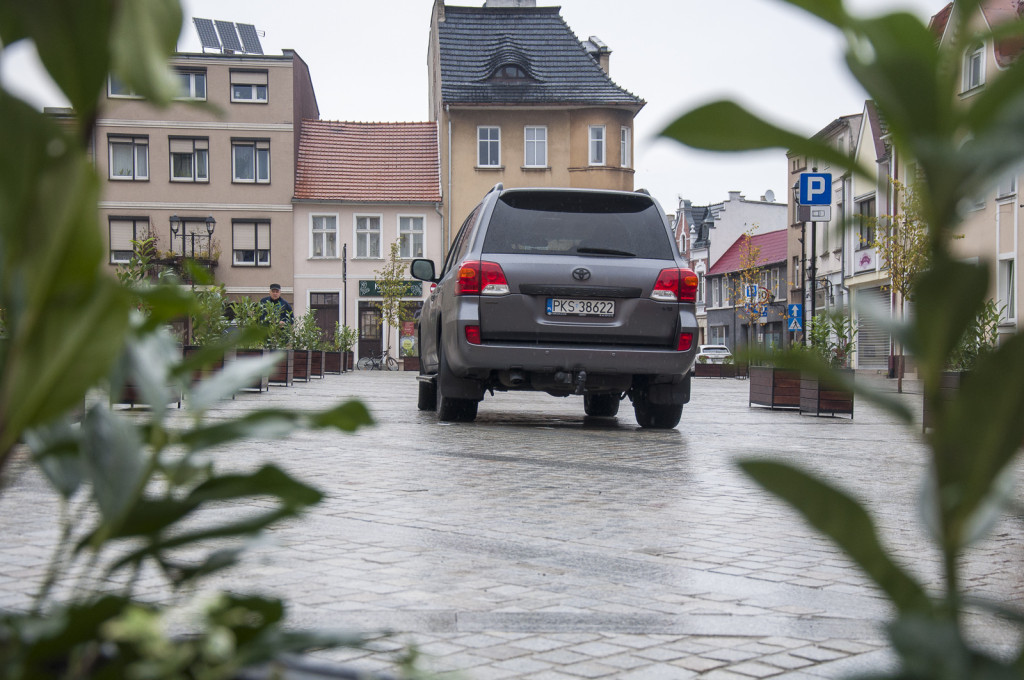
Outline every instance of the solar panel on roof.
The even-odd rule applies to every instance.
[[[237,23],[236,25],[246,54],[263,54],[263,49],[254,25],[250,24]]]
[[[216,29],[225,52],[229,51],[234,52],[243,52],[242,46],[239,41],[234,22],[227,21],[215,20]]]
[[[208,19],[194,18],[193,21],[203,49],[211,49],[220,50],[221,46],[214,28],[214,22]]]

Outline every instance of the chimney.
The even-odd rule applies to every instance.
[[[610,75],[610,57],[611,51],[605,43],[595,36],[591,36],[584,42],[584,46],[591,57],[595,59],[605,73]]]

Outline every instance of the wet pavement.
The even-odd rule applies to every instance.
[[[393,671],[396,651],[401,644],[416,644],[426,669],[457,672],[464,680],[604,678],[835,678],[892,665],[881,628],[891,609],[850,562],[788,509],[743,476],[734,464],[742,457],[781,458],[820,473],[869,504],[884,544],[929,587],[939,588],[939,556],[926,542],[916,505],[927,454],[917,433],[861,399],[853,419],[818,417],[748,406],[748,382],[735,379],[694,379],[693,397],[675,431],[639,430],[627,400],[616,419],[585,419],[581,397],[557,398],[531,393],[502,393],[484,400],[474,424],[438,424],[433,414],[417,412],[414,373],[356,372],[240,396],[215,411],[216,418],[254,408],[321,408],[355,397],[367,403],[378,425],[355,434],[301,432],[284,441],[242,441],[218,453],[223,469],[247,469],[271,460],[328,494],[307,516],[271,532],[233,571],[205,582],[205,588],[256,590],[285,598],[293,626],[397,633],[368,650],[325,650],[318,658],[369,671]],[[38,479],[28,472],[0,495],[0,530],[6,541],[0,557],[0,607],[20,607],[44,568],[56,530]],[[1024,605],[1022,525],[1005,522],[965,562],[965,577],[974,594]],[[996,648],[1013,641],[1010,633],[981,618],[971,618],[972,633]],[[155,600],[166,597],[158,578],[144,579],[142,592]],[[919,413],[921,396],[910,382],[902,398]]]

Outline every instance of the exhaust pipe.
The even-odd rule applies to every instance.
[[[521,386],[527,382],[526,375],[520,370],[513,370],[509,372],[509,382],[511,386]]]

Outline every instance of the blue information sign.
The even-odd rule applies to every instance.
[[[802,330],[803,306],[802,304],[790,304],[787,308],[787,316],[788,330],[795,331]]]
[[[832,181],[830,173],[801,173],[799,184],[799,204],[804,206],[821,205],[831,205],[831,193]]]

